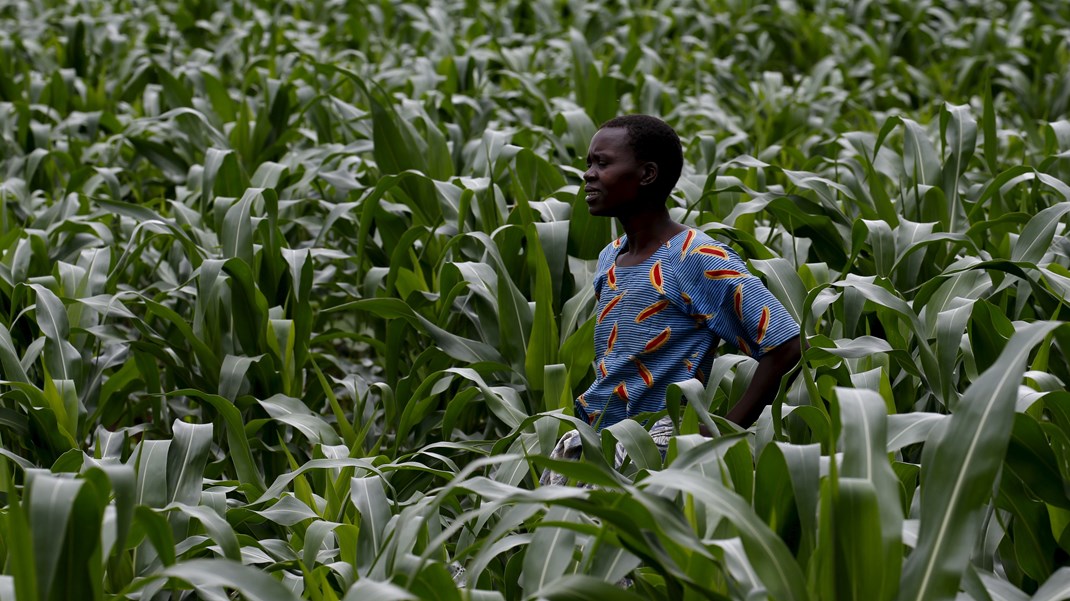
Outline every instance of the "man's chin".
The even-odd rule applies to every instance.
[[[589,214],[593,216],[602,217],[609,216],[605,208],[601,206],[597,203],[589,203],[588,208]]]

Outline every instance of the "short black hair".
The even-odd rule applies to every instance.
[[[631,148],[637,159],[644,162],[648,161],[656,163],[658,167],[658,176],[651,191],[666,199],[680,178],[683,162],[682,144],[679,137],[672,127],[659,118],[643,114],[631,114],[616,117],[604,123],[600,129],[615,128],[625,129],[628,133]]]

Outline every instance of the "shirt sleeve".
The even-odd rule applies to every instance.
[[[735,252],[719,245],[706,243],[693,249],[681,260],[677,274],[677,282],[685,308],[699,324],[704,325],[717,336],[758,360],[767,351],[800,334],[799,326],[779,301],[766,287],[760,279],[750,274],[743,262]]]

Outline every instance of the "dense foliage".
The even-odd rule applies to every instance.
[[[670,599],[1058,600],[1070,592],[1070,328],[1060,325],[1070,302],[1070,121],[1070,7],[1063,1],[674,0],[594,3],[565,0],[374,1],[354,0],[0,0],[0,595],[0,599],[255,599]],[[685,138],[686,172],[674,195],[673,215],[736,247],[802,324],[809,344],[799,376],[749,433],[718,417],[740,396],[755,362],[725,351],[706,383],[684,382],[667,399],[680,433],[663,459],[638,421],[596,432],[570,416],[571,398],[591,380],[593,261],[617,225],[589,216],[578,191],[586,146],[598,123],[623,111],[663,115]],[[559,434],[577,428],[587,459],[570,465],[545,459]],[[548,466],[596,487],[537,487],[537,473]],[[621,471],[609,465],[617,441],[630,455]],[[701,422],[724,433],[713,440],[696,435]]]

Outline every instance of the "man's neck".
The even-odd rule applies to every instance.
[[[656,252],[657,248],[679,233],[685,230],[686,226],[673,221],[669,215],[667,208],[661,207],[657,210],[641,213],[619,219],[627,237],[627,248],[618,257],[618,264],[624,266],[637,264],[644,261]]]

